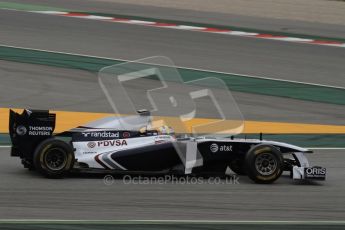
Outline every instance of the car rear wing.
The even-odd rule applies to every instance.
[[[20,114],[10,109],[9,120],[9,132],[12,144],[11,156],[18,156],[27,160],[32,160],[33,155],[34,151],[39,144],[44,140],[50,138],[53,134],[55,128],[56,116],[55,114],[50,113],[46,110],[32,110],[26,109]]]

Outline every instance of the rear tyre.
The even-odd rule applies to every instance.
[[[246,156],[245,161],[246,169],[248,177],[254,181],[255,183],[266,184],[272,183],[280,177],[283,171],[283,159],[282,155],[279,150],[274,147],[270,145],[261,144],[253,147],[249,151]]]
[[[67,143],[63,141],[51,138],[42,142],[36,149],[34,155],[34,165],[37,171],[47,177],[52,178],[60,178],[64,176],[68,172],[72,169],[74,161],[75,160],[72,147]]]

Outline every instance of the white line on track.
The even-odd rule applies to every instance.
[[[316,86],[332,88],[339,89],[345,89],[345,87],[336,86],[321,84],[298,81],[282,79],[266,77],[242,74],[227,72],[217,71],[202,69],[188,67],[178,66],[174,66],[177,68],[192,70],[206,72],[214,73],[218,74],[233,75],[241,77],[260,79],[266,80],[270,80],[280,82],[278,81],[284,82],[302,84]],[[117,61],[130,62],[134,62],[129,60],[118,58],[113,58],[98,56],[90,55],[75,53],[64,52],[49,50],[32,48],[28,48],[17,46],[8,45],[4,44],[0,44],[0,46],[2,46],[12,48],[16,48],[28,50],[39,51],[53,53],[71,55],[78,56],[95,58],[102,59]]]

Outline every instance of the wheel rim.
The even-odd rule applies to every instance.
[[[272,154],[268,153],[263,153],[265,154],[261,154],[255,158],[255,166],[257,171],[262,175],[266,176],[271,175],[276,171],[277,167],[277,161],[275,157]]]
[[[66,164],[67,160],[67,156],[66,152],[62,149],[58,148],[50,148],[46,153],[44,159],[45,164],[49,170],[56,171],[58,171],[64,168]]]

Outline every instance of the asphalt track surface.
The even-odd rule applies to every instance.
[[[345,87],[344,79],[345,67],[343,63],[345,56],[345,50],[342,48],[290,43],[278,41],[271,41],[258,39],[226,36],[215,34],[203,34],[191,31],[178,31],[169,29],[112,23],[47,15],[41,15],[33,13],[0,10],[0,42],[7,45],[83,54],[132,60],[153,56],[166,56],[170,58],[179,66],[269,77]]]
[[[171,8],[149,5],[138,5],[123,3],[118,3],[109,1],[87,0],[61,0],[57,1],[53,0],[47,0],[43,1],[37,0],[12,0],[11,2],[26,4],[31,4],[43,6],[54,7],[77,11],[83,11],[103,13],[119,14],[143,17],[146,17],[169,20],[176,20],[189,22],[241,27],[258,29],[271,31],[282,32],[305,34],[317,36],[327,36],[339,38],[345,38],[345,28],[341,25],[329,24],[282,19],[276,19],[248,16],[236,14],[213,12]]]
[[[314,165],[322,165],[328,168],[327,181],[303,184],[296,182],[285,176],[272,185],[261,185],[253,184],[247,177],[240,177],[237,184],[222,184],[226,181],[208,183],[205,179],[201,184],[169,182],[165,184],[127,184],[128,180],[117,179],[112,185],[105,185],[102,177],[86,178],[78,176],[56,180],[43,178],[39,175],[22,168],[18,158],[10,158],[8,148],[1,148],[0,175],[1,179],[0,190],[0,215],[2,219],[79,219],[90,220],[94,219],[115,220],[147,219],[208,220],[343,220],[345,216],[345,184],[343,179],[345,175],[345,159],[343,151],[318,151],[308,157]]]
[[[200,185],[190,184],[154,184],[146,185],[124,184],[120,178],[112,185],[106,186],[101,178],[72,177],[59,180],[43,179],[41,176],[23,169],[18,159],[9,157],[9,148],[1,148],[0,175],[0,217],[6,219],[130,219],[263,220],[343,220],[345,216],[344,150],[318,151],[310,157],[312,164],[328,167],[328,177],[326,182],[302,184],[293,182],[285,176],[272,185],[256,185],[244,177],[240,177],[239,184],[232,185],[204,183]],[[99,22],[19,12],[0,10],[0,43],[10,45],[134,60],[149,56],[164,55],[174,59],[177,65],[228,72],[232,72],[339,86],[345,86],[344,49],[244,38],[170,30],[112,23]],[[1,61],[1,107],[30,107],[88,111],[92,108],[96,111],[109,112],[106,101],[93,74],[81,71]],[[344,107],[316,103],[239,93],[234,95],[246,117],[270,120],[344,124]]]
[[[0,74],[2,78],[2,83],[0,86],[0,101],[1,107],[22,108],[50,109],[68,111],[102,112],[107,113],[113,112],[98,82],[97,74],[84,71],[30,64],[20,63],[5,61],[0,61]],[[238,105],[241,112],[246,120],[273,121],[286,122],[328,124],[343,125],[344,123],[345,106],[320,103],[277,97],[236,92],[231,93]],[[140,91],[133,91],[134,95],[132,100],[143,105],[147,100],[144,93]],[[206,113],[211,110],[210,104],[203,103],[199,108]],[[135,84],[129,89],[136,90],[145,86]],[[206,116],[214,114],[209,112]],[[146,87],[151,89],[152,85]],[[182,92],[174,90],[178,93]]]

